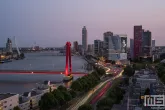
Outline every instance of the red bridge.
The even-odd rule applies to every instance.
[[[41,71],[43,70],[39,71],[33,70],[35,71],[31,70],[28,71],[24,70],[2,70],[1,69],[0,74],[64,74],[65,76],[65,72],[63,71]],[[87,75],[87,73],[83,72],[72,72],[73,75]]]

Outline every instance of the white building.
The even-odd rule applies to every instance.
[[[19,105],[19,94],[12,94],[9,93],[5,94],[0,94],[0,110],[13,110],[13,108]]]
[[[20,102],[19,106],[21,110],[29,110],[30,108],[34,108],[38,107],[38,104],[43,94],[44,95],[46,93],[50,92],[50,86],[52,90],[52,91],[57,88],[56,87],[54,84],[50,84],[50,81],[44,81],[44,84],[38,84],[36,88],[37,89],[32,90],[34,91],[29,92],[25,92],[21,98],[20,96]]]
[[[33,91],[29,92],[25,92],[21,98],[19,99],[21,99],[20,102],[19,106],[21,109],[22,110],[27,110],[32,109],[38,107],[38,104],[41,98],[44,93],[37,91]]]

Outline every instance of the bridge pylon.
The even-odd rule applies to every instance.
[[[71,73],[72,73],[72,69],[71,60],[71,43],[70,42],[66,42],[66,48],[65,46],[66,50],[66,60],[65,73],[64,81],[69,81],[73,79],[73,77]],[[69,64],[69,65],[68,66],[68,64]]]

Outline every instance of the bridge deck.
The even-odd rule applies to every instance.
[[[64,71],[39,71],[33,70],[35,71],[31,70],[26,71],[28,70],[0,70],[0,74],[64,74]],[[88,73],[82,72],[72,72],[73,75],[85,75]]]

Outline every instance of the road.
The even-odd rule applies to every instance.
[[[120,71],[120,74],[119,74],[114,77],[107,80],[103,82],[102,82],[98,85],[92,90],[91,90],[83,97],[79,100],[78,99],[77,103],[69,107],[67,110],[78,110],[79,106],[83,105],[85,102],[86,104],[86,102],[93,94],[95,92],[99,89],[105,84],[111,81],[112,81],[117,78],[121,76],[123,71],[124,70]],[[107,85],[106,89],[104,88],[105,91],[107,88],[108,87]],[[98,97],[97,101],[99,99]],[[100,94],[100,96],[101,96],[101,95]]]

